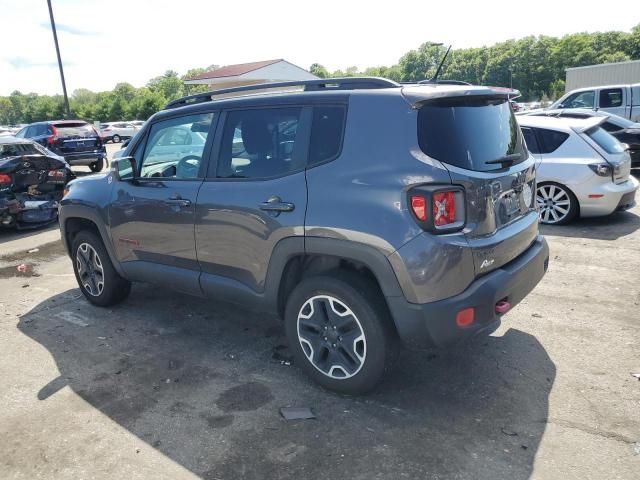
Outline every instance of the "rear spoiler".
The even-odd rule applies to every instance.
[[[402,86],[402,94],[405,100],[410,104],[412,108],[418,108],[425,102],[442,98],[463,97],[475,96],[496,97],[502,97],[509,100],[517,98],[522,95],[519,90],[508,88],[498,87],[463,85],[447,85],[435,84],[425,84],[406,86]]]
[[[599,126],[606,121],[610,117],[606,116],[602,116],[600,117],[591,117],[585,120],[581,125],[573,126],[571,127],[575,132],[580,133],[584,133],[589,130],[595,127]]]

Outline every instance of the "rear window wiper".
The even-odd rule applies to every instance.
[[[522,153],[515,153],[513,154],[509,154],[495,160],[486,161],[485,164],[501,164],[504,166],[508,167],[514,164],[514,163],[522,158]]]

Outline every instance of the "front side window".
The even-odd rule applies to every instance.
[[[213,113],[206,113],[174,118],[158,122],[151,127],[141,163],[140,178],[185,179],[194,179],[199,177],[203,153],[213,118]]]
[[[609,108],[622,106],[622,89],[604,89],[600,91],[599,100],[599,104],[600,108]]]
[[[561,108],[587,108],[591,109],[594,108],[594,103],[595,95],[594,91],[585,91],[576,93],[570,96],[562,103]]]
[[[304,157],[300,151],[299,126],[301,112],[301,108],[277,108],[231,111],[227,115],[223,133],[217,171],[217,178],[266,178],[280,176],[304,168]]]
[[[418,139],[420,147],[425,154],[444,163],[470,170],[481,171],[499,170],[504,167],[500,160],[508,161],[512,164],[519,163],[527,159],[519,127],[509,102],[503,97],[450,97],[427,102],[418,112]]]

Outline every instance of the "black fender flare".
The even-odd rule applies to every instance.
[[[120,264],[117,260],[111,239],[108,229],[105,225],[105,219],[101,217],[95,209],[86,205],[67,205],[62,206],[59,212],[59,223],[61,232],[62,242],[67,252],[71,257],[71,245],[68,244],[66,226],[68,220],[75,219],[82,219],[92,222],[96,227],[113,265],[119,275],[125,277],[123,270]]]
[[[286,266],[291,259],[298,256],[325,255],[342,259],[356,261],[368,267],[375,277],[385,297],[403,297],[403,293],[391,264],[385,255],[377,249],[368,245],[351,241],[333,238],[300,236],[301,237],[288,237],[279,241],[274,248],[269,264],[265,281],[264,299],[270,311],[277,311],[280,282]]]

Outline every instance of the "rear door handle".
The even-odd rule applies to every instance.
[[[164,203],[170,206],[187,207],[191,206],[191,201],[187,199],[175,198],[165,199]]]
[[[295,206],[293,203],[287,202],[283,202],[280,197],[276,196],[271,196],[267,201],[260,204],[260,209],[264,211],[273,212],[290,212],[294,210]]]

